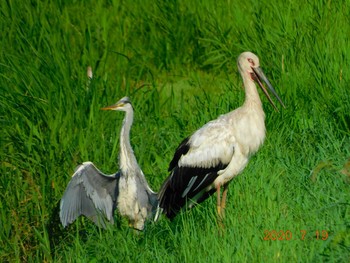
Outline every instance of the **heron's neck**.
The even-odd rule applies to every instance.
[[[126,113],[125,117],[123,121],[123,124],[120,135],[120,154],[119,159],[120,167],[123,172],[125,172],[128,170],[138,167],[137,161],[136,159],[130,143],[130,130],[132,125],[133,119],[133,111],[134,110],[130,109],[126,111]]]

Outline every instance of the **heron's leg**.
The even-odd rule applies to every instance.
[[[228,183],[224,185],[224,186],[221,202],[220,206],[221,208],[221,213],[223,219],[225,216],[226,201],[228,189]]]
[[[221,218],[221,202],[220,191],[221,187],[220,184],[216,187],[217,197],[217,208],[218,218]]]

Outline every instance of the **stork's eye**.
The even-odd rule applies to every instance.
[[[248,58],[248,62],[253,66],[255,66],[255,64],[253,60],[254,59]]]

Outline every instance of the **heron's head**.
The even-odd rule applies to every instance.
[[[112,105],[102,108],[100,109],[103,110],[109,110],[126,111],[132,109],[132,105],[130,99],[128,97],[124,97],[121,99],[116,103]]]
[[[243,79],[245,80],[249,79],[254,82],[257,82],[260,87],[263,91],[266,96],[273,107],[277,110],[277,109],[268,92],[264,86],[262,82],[265,82],[267,86],[269,91],[274,95],[282,106],[285,107],[285,106],[280,98],[269,81],[260,67],[260,64],[259,59],[254,53],[250,52],[244,52],[242,53],[241,53],[237,60],[238,68],[241,74]]]

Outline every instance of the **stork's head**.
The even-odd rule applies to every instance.
[[[131,109],[132,109],[132,105],[130,100],[128,97],[124,97],[121,99],[116,103],[110,106],[108,106],[100,109],[103,110],[112,110],[123,111],[127,111]]]
[[[241,74],[246,74],[248,73],[250,75],[254,74],[253,68],[259,68],[260,66],[259,58],[253,53],[251,52],[244,52],[240,54],[237,61],[239,70]],[[253,77],[252,80],[254,80]]]
[[[277,99],[282,106],[285,107],[285,106],[282,101],[265,75],[260,67],[260,64],[259,59],[256,55],[251,52],[245,52],[241,53],[237,60],[238,68],[241,74],[243,79],[246,80],[247,78],[254,82],[255,81],[256,81],[263,91],[266,96],[273,107],[277,110],[277,109],[268,92],[262,83],[262,81],[265,82],[269,90]]]

